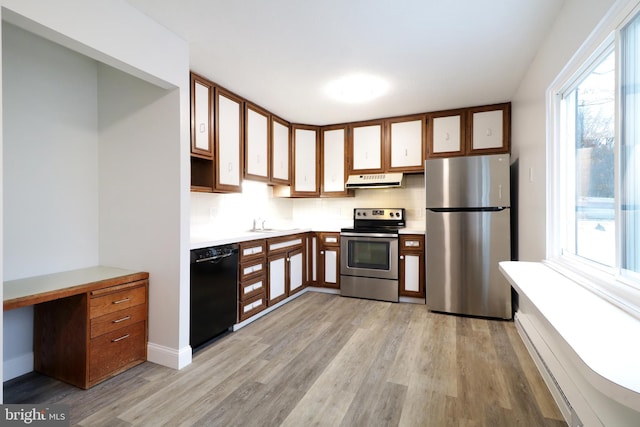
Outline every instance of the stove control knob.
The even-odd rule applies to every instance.
[[[363,212],[362,215],[365,216],[366,216],[366,212]]]
[[[400,217],[400,213],[398,212],[395,213],[396,217]]]

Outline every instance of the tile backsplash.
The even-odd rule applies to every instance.
[[[263,183],[248,181],[243,182],[243,193],[223,194],[191,193],[191,225],[244,230],[252,227],[253,219],[262,218],[268,227],[277,228],[292,226],[317,229],[323,227],[332,228],[349,226],[352,222],[354,208],[380,207],[385,208],[406,208],[407,228],[424,229],[425,205],[424,174],[405,174],[403,187],[384,189],[356,189],[354,197],[294,199],[273,197],[272,188]]]

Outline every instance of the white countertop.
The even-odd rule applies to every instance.
[[[340,229],[349,225],[337,224],[318,224],[317,226],[304,228],[295,228],[279,229],[268,231],[258,231],[223,229],[216,228],[206,225],[192,226],[191,232],[190,249],[197,249],[259,239],[277,237],[313,231],[316,232],[340,232]],[[405,228],[400,230],[400,234],[424,234],[425,231],[413,225],[412,228]]]
[[[530,300],[541,313],[575,352],[581,362],[577,366],[595,388],[636,410],[640,410],[640,370],[637,365],[640,358],[640,321],[544,264],[537,262],[500,262],[500,268],[516,291]]]

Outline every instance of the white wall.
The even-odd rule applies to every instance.
[[[547,89],[614,2],[613,0],[566,0],[564,5],[554,24],[512,99],[512,161],[519,159],[519,216],[518,220],[519,234],[519,256],[520,260],[538,261],[546,258],[546,210],[547,206],[546,177],[546,93]]]
[[[4,235],[3,281],[91,266],[98,264],[98,178],[95,172],[98,168],[97,111],[97,62],[6,23],[2,28],[3,48],[4,158],[3,169]],[[33,311],[32,306],[4,313],[4,350],[5,376],[9,378],[32,369],[32,345]]]
[[[248,181],[244,182],[243,193],[233,194],[221,194],[191,193],[191,224],[195,227],[211,227],[222,231],[235,230],[247,230],[252,227],[252,220],[259,217],[266,220],[266,227],[283,228],[294,227],[333,230],[353,225],[353,209],[357,207],[406,207],[407,227],[424,230],[424,217],[426,204],[424,192],[424,174],[405,174],[403,187],[390,189],[357,189],[354,197],[336,198],[302,198],[298,199],[274,198],[270,187],[263,183]]]
[[[151,322],[164,322],[158,325],[150,325],[150,330],[162,331],[167,323],[174,326],[163,333],[153,332],[153,339],[160,341],[154,346],[150,343],[149,359],[174,367],[180,367],[191,361],[188,343],[188,298],[189,286],[188,263],[189,235],[189,71],[188,44],[121,0],[61,0],[54,2],[43,0],[0,0],[2,19],[78,52],[75,62],[92,61],[97,71],[96,60],[163,88],[149,97],[149,91],[142,86],[129,97],[130,102],[139,95],[145,100],[137,100],[142,113],[142,122],[151,129],[157,128],[165,132],[141,135],[141,130],[119,147],[109,147],[109,154],[123,160],[128,158],[128,150],[144,147],[135,152],[138,168],[135,175],[130,171],[126,172],[129,182],[118,181],[114,172],[117,168],[113,160],[98,160],[96,140],[109,145],[112,141],[108,131],[103,139],[97,131],[97,107],[101,107],[105,113],[101,120],[127,118],[112,115],[117,109],[113,103],[96,100],[99,74],[94,73],[93,104],[86,113],[93,111],[93,129],[87,129],[95,154],[88,167],[93,164],[92,171],[84,176],[84,185],[98,186],[98,191],[92,194],[86,204],[81,203],[86,214],[75,226],[91,228],[90,234],[100,240],[105,230],[121,225],[131,231],[126,241],[117,242],[109,237],[103,244],[94,241],[93,247],[82,254],[63,254],[65,266],[55,261],[56,269],[65,269],[69,266],[117,258],[114,254],[118,245],[131,265],[147,269],[156,280],[155,289],[152,281],[150,302]],[[135,205],[150,208],[146,211],[132,210],[117,215],[100,212],[105,202],[124,201],[133,195],[126,189],[137,184],[140,189],[134,194],[142,199]],[[27,197],[32,197],[30,208],[49,196],[49,189],[31,188]],[[43,181],[54,180],[54,185],[64,185],[63,180],[34,168],[34,179]],[[63,177],[79,172],[71,157],[61,157],[67,161]],[[47,230],[69,227],[68,216],[62,215]],[[50,120],[42,132],[57,135],[59,130],[57,120]],[[120,198],[107,195],[117,186],[108,182],[113,178],[122,186],[123,194]],[[17,274],[18,269],[7,265],[6,260],[2,266],[3,279],[8,280],[7,274]],[[0,234],[4,243],[6,234],[13,225],[5,218]],[[45,71],[65,75],[58,56],[56,66]],[[75,83],[72,75],[56,82],[63,87]],[[65,96],[72,98],[84,92],[73,86]],[[129,122],[115,127],[116,133],[133,127]],[[3,148],[12,144],[5,133],[3,120]],[[58,108],[45,98],[44,108],[50,111]],[[149,114],[155,114],[162,124],[150,123]],[[14,256],[6,247],[3,252],[3,261]],[[165,249],[146,252],[140,250],[156,245]],[[103,83],[107,85],[117,80],[111,73]],[[32,120],[29,125],[36,127],[43,125],[42,120]],[[141,215],[152,219],[141,228]],[[99,178],[107,182],[98,182],[98,167],[106,170]],[[39,213],[27,210],[24,217],[31,218]],[[6,110],[8,100],[3,95],[2,104]],[[7,186],[7,178],[3,177],[3,193]],[[149,185],[149,177],[155,178],[153,185]],[[141,150],[146,154],[142,162]],[[127,245],[131,240],[139,243]],[[92,215],[88,209],[98,213]],[[3,60],[2,69],[7,67]]]

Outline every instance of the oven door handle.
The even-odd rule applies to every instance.
[[[386,233],[362,233],[346,232],[342,232],[341,231],[340,236],[349,237],[366,237],[387,238],[398,238],[399,236],[398,234]]]

